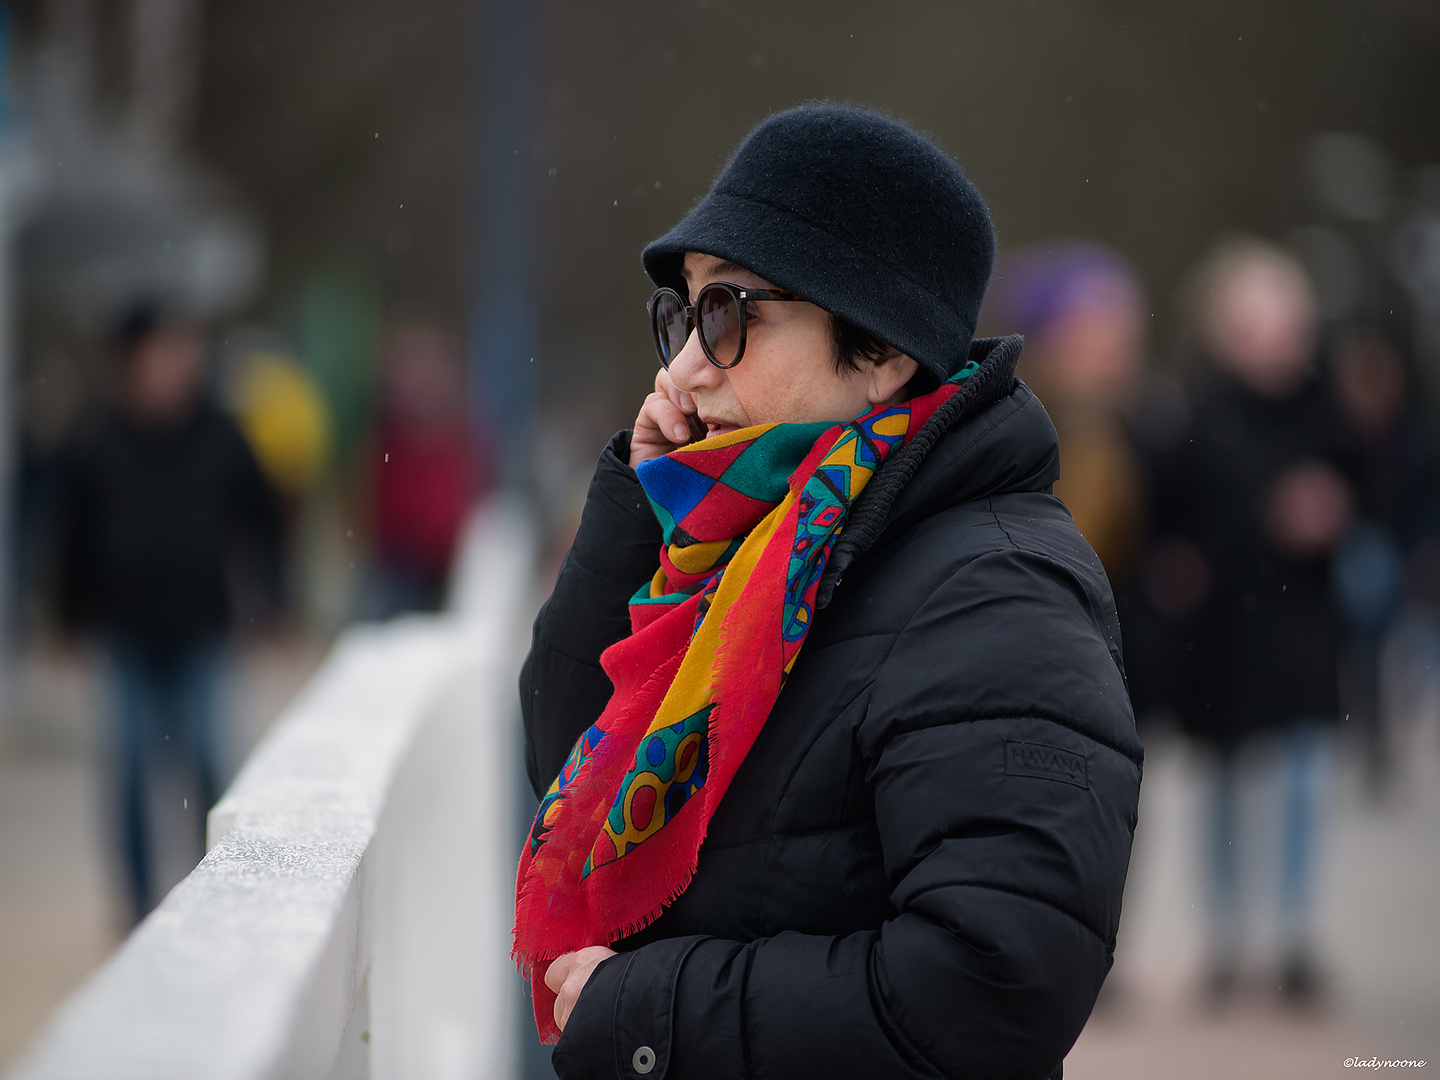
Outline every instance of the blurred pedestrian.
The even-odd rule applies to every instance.
[[[320,386],[297,358],[278,348],[248,350],[234,362],[232,395],[238,420],[268,481],[282,498],[292,529],[305,497],[315,489],[329,463],[332,439],[331,418]]]
[[[1184,414],[1181,391],[1173,380],[1145,371],[1145,296],[1137,274],[1122,255],[1090,242],[1068,241],[1034,245],[1004,254],[985,306],[991,326],[1014,328],[1025,335],[1026,348],[1019,372],[1044,404],[1060,437],[1060,474],[1053,489],[1104,564],[1116,601],[1126,647],[1127,682],[1138,722],[1175,709],[1181,644],[1178,624],[1152,601],[1144,586],[1143,571],[1155,554],[1152,525],[1156,492],[1156,457],[1172,447]]]
[[[249,574],[278,592],[281,526],[278,504],[237,425],[208,400],[205,390],[206,336],[196,322],[143,305],[124,318],[113,341],[113,395],[108,407],[76,436],[68,450],[61,504],[59,585],[62,617],[72,628],[97,634],[105,643],[111,663],[113,704],[106,762],[131,911],[138,920],[159,901],[157,835],[172,834],[151,812],[185,819],[196,860],[202,851],[205,814],[220,792],[223,747],[218,698],[226,633],[232,622],[230,587],[235,576]],[[153,807],[164,777],[176,777],[195,795],[195,805]]]
[[[1342,686],[1344,710],[1359,737],[1367,791],[1376,798],[1384,794],[1396,765],[1382,686],[1382,653],[1406,598],[1406,566],[1436,533],[1430,456],[1416,416],[1409,372],[1397,342],[1380,327],[1356,324],[1344,328],[1336,337],[1331,356],[1331,382],[1341,418],[1355,439],[1357,452],[1357,517],[1336,551],[1334,581],[1346,629]]]
[[[1316,369],[1317,326],[1310,284],[1298,263],[1279,249],[1256,240],[1222,243],[1194,276],[1192,298],[1199,353],[1189,430],[1178,444],[1166,476],[1169,517],[1164,559],[1152,569],[1150,584],[1162,608],[1188,618],[1187,673],[1179,710],[1185,727],[1216,755],[1209,811],[1208,863],[1211,886],[1210,991],[1219,999],[1235,988],[1245,942],[1248,895],[1242,893],[1241,852],[1264,832],[1262,821],[1242,820],[1239,777],[1241,756],[1265,737],[1278,744],[1269,770],[1283,797],[1278,873],[1281,987],[1296,1002],[1314,1001],[1322,986],[1314,949],[1314,891],[1332,731],[1338,713],[1336,672],[1342,630],[1331,586],[1330,559],[1352,521],[1355,501],[1349,440]]]
[[[371,464],[374,507],[375,615],[384,618],[401,611],[438,609],[442,605],[461,530],[475,499],[493,483],[493,466],[471,423],[462,348],[458,337],[439,327],[413,323],[393,330],[386,343],[380,375],[380,395]]]
[[[1139,392],[1143,368],[1143,295],[1137,277],[1122,256],[1096,244],[1068,242],[1033,246],[1002,256],[986,309],[992,323],[1025,334],[1025,354],[1019,372],[1044,405],[1058,433],[1062,467],[1053,491],[1065,504],[1080,531],[1098,554],[1113,584],[1127,578],[1142,539],[1144,499],[1141,470],[1129,431],[1127,414]]]

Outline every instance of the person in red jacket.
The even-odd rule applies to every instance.
[[[441,607],[459,534],[473,499],[491,483],[490,462],[473,437],[466,408],[467,398],[460,343],[452,334],[432,326],[412,325],[394,330],[388,341],[381,374],[381,396],[372,461],[377,614],[383,618],[404,610],[432,610]]]

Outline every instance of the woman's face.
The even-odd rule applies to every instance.
[[[749,302],[745,350],[739,365],[724,370],[708,362],[694,331],[667,369],[674,384],[694,397],[697,415],[707,428],[707,438],[740,428],[772,422],[849,421],[871,408],[872,379],[868,371],[837,370],[829,313],[807,302]],[[707,255],[689,252],[684,259],[683,274],[689,288],[689,303],[704,285],[720,280],[748,288],[776,288],[759,276],[732,263]]]

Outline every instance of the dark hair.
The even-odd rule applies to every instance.
[[[830,317],[831,337],[835,351],[835,366],[837,374],[861,371],[861,361],[878,362],[893,351],[893,347],[841,316],[831,313]]]
[[[111,328],[110,343],[112,355],[119,359],[126,359],[136,345],[156,331],[163,323],[167,313],[163,304],[157,300],[147,298],[133,303],[124,309]]]

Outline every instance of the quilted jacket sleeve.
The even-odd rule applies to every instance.
[[[531,650],[520,675],[520,695],[524,725],[527,774],[537,797],[541,796],[556,776],[579,735],[600,716],[614,688],[598,663],[603,650],[629,633],[628,599],[655,572],[662,537],[660,527],[629,462],[629,431],[617,433],[602,454],[590,486],[577,535],[559,573],[553,592],[535,619]]]
[[[552,1060],[560,1077],[709,1080],[793,1076],[1021,1078],[1052,1078],[1085,1022],[1111,963],[1140,783],[1140,756],[1116,659],[1112,604],[1051,558],[1013,549],[990,553],[957,574],[925,603],[898,638],[874,684],[859,733],[896,914],[875,931],[832,937],[787,933],[748,943],[706,938],[668,939],[607,960],[587,984]]]

